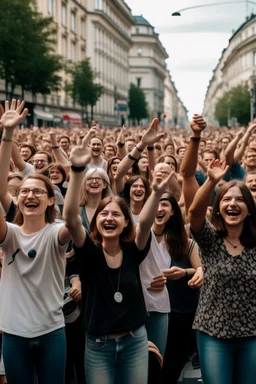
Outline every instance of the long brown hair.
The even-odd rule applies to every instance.
[[[31,179],[39,180],[43,181],[47,190],[48,194],[48,198],[55,197],[54,192],[53,186],[49,179],[45,176],[41,174],[35,173],[29,175],[24,179],[22,185],[21,183],[21,187],[26,180]],[[46,223],[52,223],[55,221],[56,215],[56,210],[54,204],[50,206],[47,206],[45,213],[45,219]],[[14,219],[14,223],[20,226],[23,224],[24,220],[23,214],[22,213],[17,205],[16,214]]]
[[[127,205],[124,200],[120,197],[116,196],[109,196],[102,200],[98,206],[94,215],[91,222],[90,229],[90,234],[93,240],[98,243],[102,243],[103,239],[97,228],[96,221],[98,215],[109,203],[113,202],[117,204],[121,210],[125,218],[128,222],[128,224],[123,230],[120,236],[120,243],[130,243],[134,241],[135,239],[135,234],[134,225],[130,215],[129,209]]]
[[[227,231],[224,220],[219,212],[219,208],[220,202],[228,190],[233,187],[238,187],[240,190],[244,198],[244,201],[247,207],[249,215],[245,218],[242,233],[240,239],[241,244],[245,247],[256,247],[256,208],[255,203],[249,189],[243,182],[233,180],[223,184],[219,189],[214,202],[211,218],[211,221],[220,237],[224,237],[227,236]]]

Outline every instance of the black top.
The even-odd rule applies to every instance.
[[[114,295],[117,290],[119,273],[120,268],[112,269],[107,265],[101,244],[95,244],[87,233],[85,242],[82,248],[75,247],[76,255],[79,262],[80,274],[82,281],[87,281],[87,289],[86,306],[83,318],[83,328],[88,334],[97,336],[107,334],[119,333],[134,329],[144,324],[148,315],[146,309],[141,284],[139,272],[139,264],[144,260],[148,253],[150,247],[151,235],[150,236],[144,250],[139,250],[134,242],[122,245],[123,255],[123,259],[121,269],[119,291],[123,296],[123,302],[117,303],[114,299]]]
[[[189,276],[185,276],[177,280],[172,280],[168,279],[166,284],[169,293],[171,305],[171,310],[175,312],[186,313],[195,313],[197,308],[199,297],[199,289],[193,289],[188,286],[188,281],[193,277]],[[194,247],[195,242],[191,241],[188,254],[188,258],[183,260],[178,261],[171,259],[171,267],[176,266],[185,269],[192,268],[190,261],[190,256],[192,251]]]

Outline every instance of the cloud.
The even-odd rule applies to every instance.
[[[173,70],[181,72],[181,71],[188,72],[197,72],[199,73],[206,72],[208,73],[214,69],[216,65],[216,58],[200,58],[200,60],[196,59],[182,60],[180,63],[178,60],[174,62],[172,60],[168,63],[171,68],[171,72]]]

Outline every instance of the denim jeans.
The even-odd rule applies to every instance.
[[[27,338],[4,333],[3,336],[3,355],[6,373],[8,384],[15,384],[20,383],[33,384],[34,382],[35,372],[38,379],[38,384],[64,384],[65,380],[65,368],[66,352],[65,333],[64,328],[61,328],[45,335],[33,338]]]
[[[145,325],[146,325],[147,334],[148,336],[148,340],[154,343],[158,348],[162,356],[164,356],[166,346],[168,330],[169,314],[167,313],[153,312],[149,312],[149,317],[148,317]]]
[[[203,382],[205,384],[256,384],[256,337],[250,337],[226,339],[217,338],[209,335],[203,332],[197,331],[197,338]]]
[[[93,337],[89,335],[86,336],[85,369],[86,371],[86,384],[114,384],[116,381],[121,384],[147,384],[148,370],[148,341],[145,326],[143,326],[134,331],[131,331],[123,336],[112,339],[109,339],[107,335],[100,337]]]

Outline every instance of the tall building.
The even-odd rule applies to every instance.
[[[218,101],[223,95],[227,91],[236,86],[242,84],[247,84],[248,88],[255,91],[256,83],[252,83],[253,75],[255,75],[256,65],[256,15],[252,15],[232,34],[227,48],[223,50],[222,55],[216,67],[213,72],[213,76],[209,84],[206,94],[204,104],[204,116],[210,125],[214,125],[218,124],[214,115],[215,111],[215,107]],[[232,123],[232,116],[230,116],[231,122]],[[227,109],[227,115],[230,113]]]
[[[164,83],[166,75],[166,65],[165,61],[169,57],[159,38],[159,35],[154,31],[154,27],[142,16],[134,16],[135,25],[132,26],[132,45],[129,56],[130,74],[130,82],[139,87],[144,91],[148,105],[150,120],[155,117],[161,119],[164,112]]]

